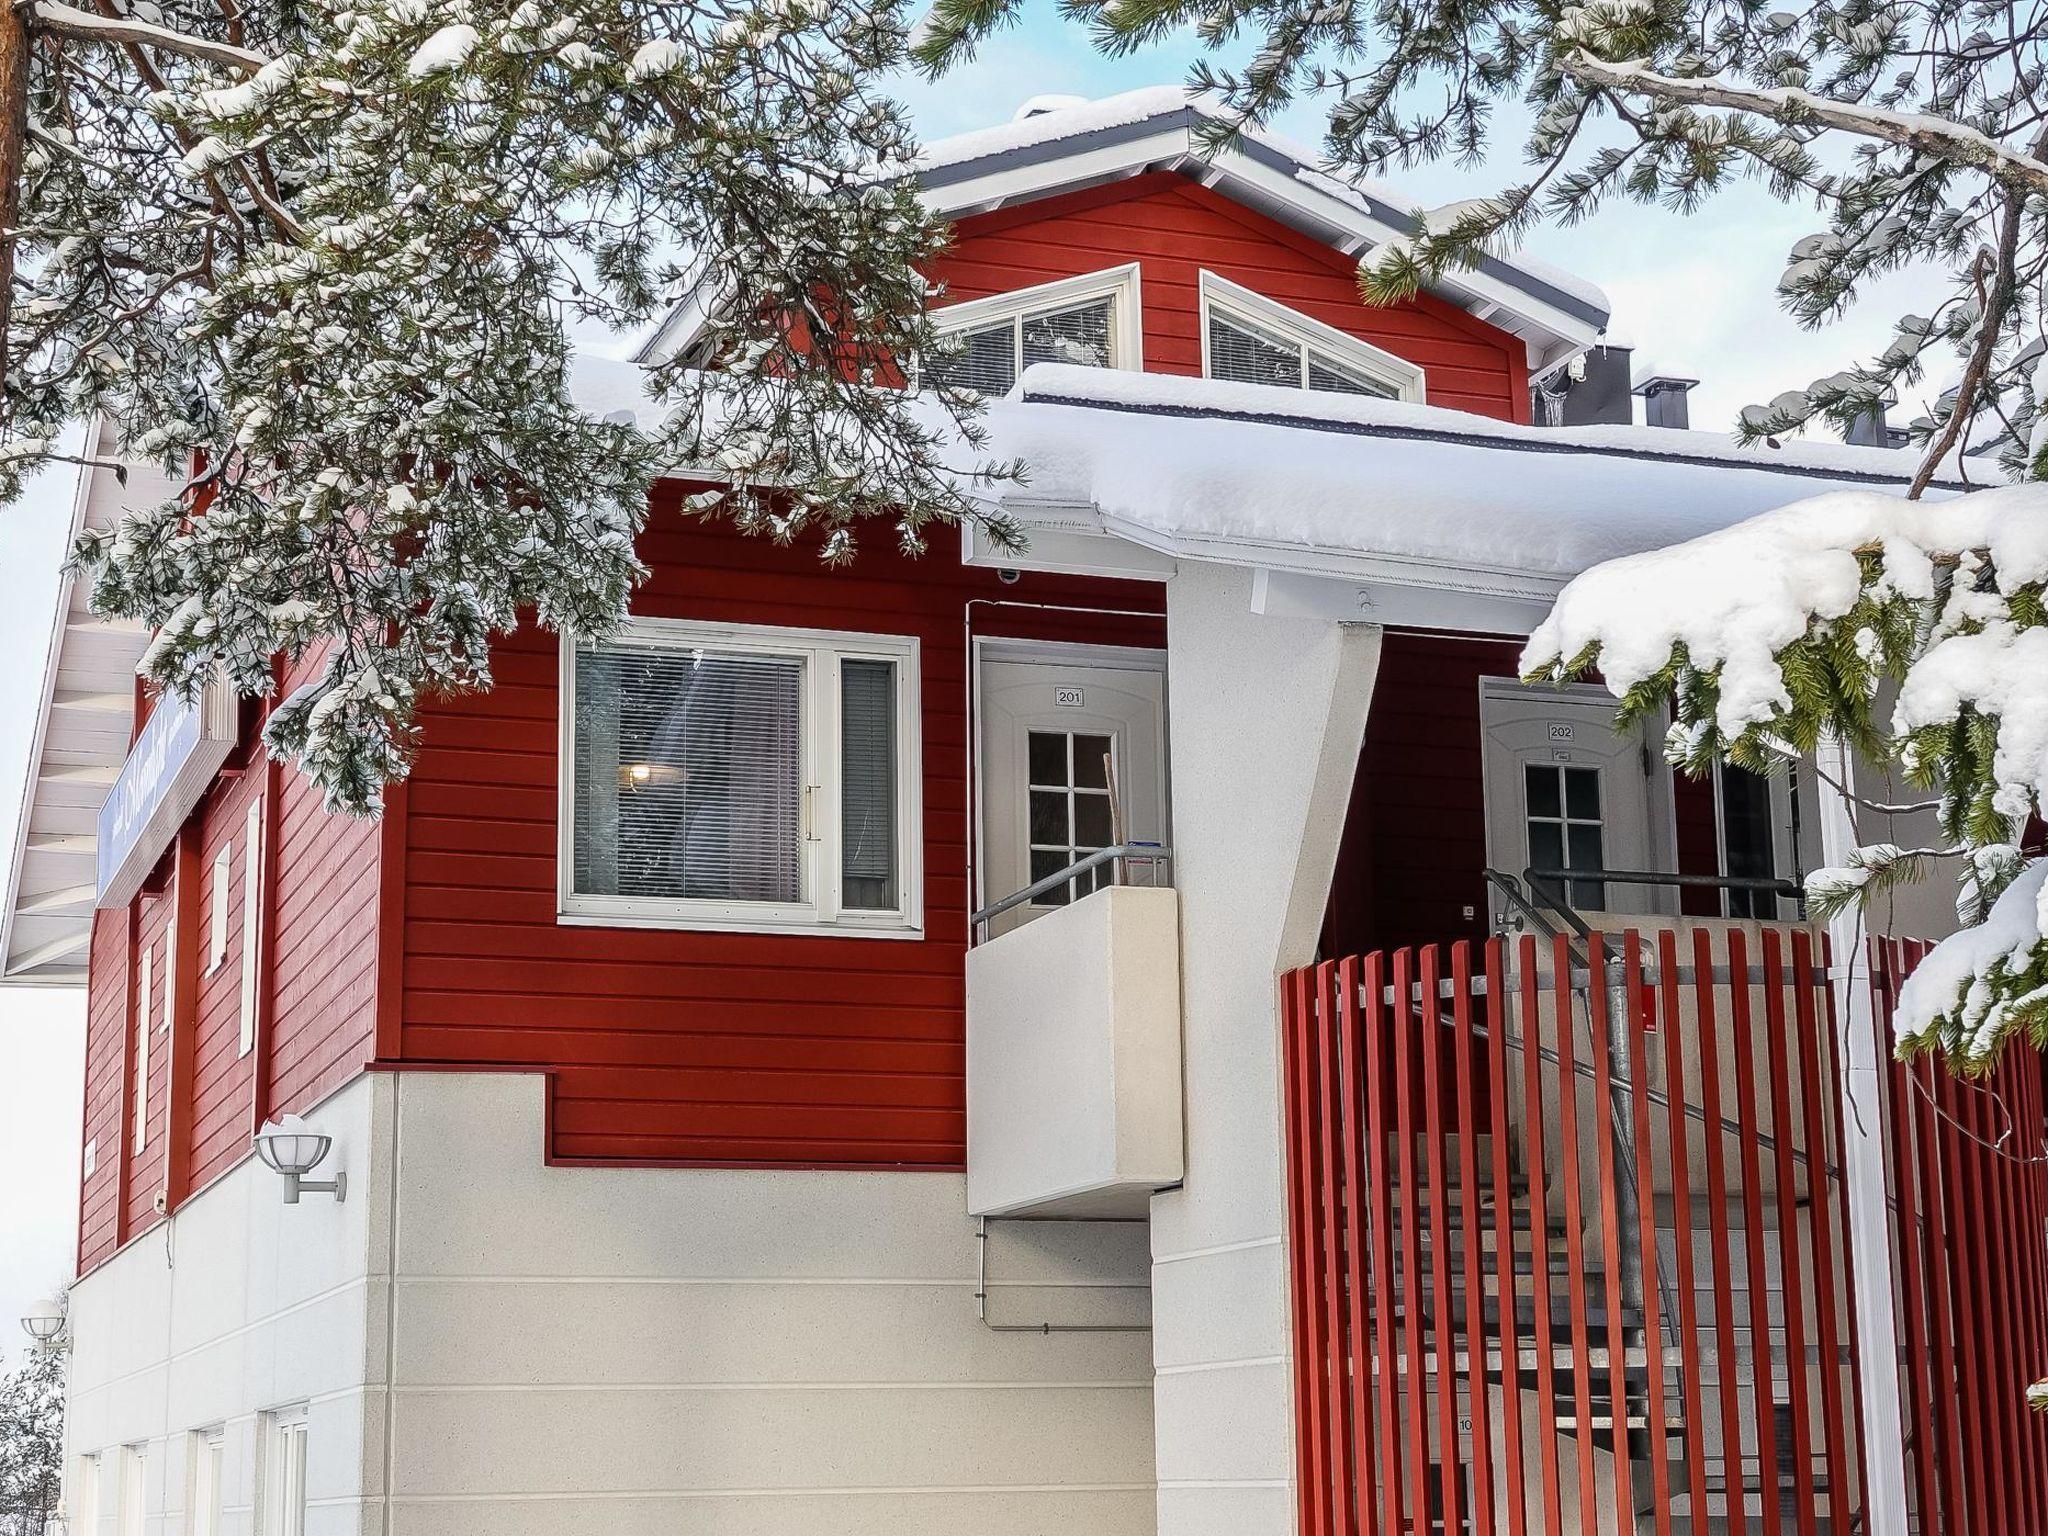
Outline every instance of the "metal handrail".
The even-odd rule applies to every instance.
[[[1629,870],[1577,870],[1531,867],[1524,869],[1523,876],[1533,886],[1540,882],[1558,885],[1569,883],[1661,885],[1755,891],[1796,898],[1803,894],[1802,887],[1796,882],[1780,877],[1752,877]]]
[[[1037,880],[1018,891],[974,913],[970,919],[971,928],[976,929],[1085,873],[1111,862],[1118,863],[1120,876],[1122,862],[1148,862],[1156,872],[1160,864],[1170,862],[1173,856],[1172,850],[1156,842],[1132,841],[1093,851],[1057,872]]]

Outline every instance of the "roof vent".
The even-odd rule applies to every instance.
[[[1053,93],[1036,95],[1025,101],[1015,112],[1012,122],[1021,122],[1038,116],[1088,104],[1089,99],[1085,96]]]
[[[1631,393],[1644,397],[1645,425],[1683,430],[1689,430],[1688,394],[1700,381],[1696,378],[1653,372],[1640,376]]]

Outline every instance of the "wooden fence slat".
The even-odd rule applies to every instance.
[[[1761,1521],[1767,1536],[1781,1536],[1783,1524],[1778,1474],[1778,1435],[1774,1409],[1774,1369],[1764,1217],[1751,990],[1746,983],[1731,986],[1731,1014],[1736,1083],[1738,1131],[1745,1226],[1745,1266],[1748,1280],[1747,1317],[1757,1433]],[[1747,977],[1749,962],[1745,935],[1736,929],[1728,935],[1731,974]]]
[[[1422,1260],[1418,1190],[1415,1161],[1414,1093],[1417,1021],[1412,997],[1414,969],[1412,952],[1404,949],[1396,953],[1393,970],[1394,1087],[1398,1144],[1397,1159],[1403,1257],[1397,1291],[1404,1308],[1408,1371],[1405,1395],[1408,1422],[1405,1455],[1410,1476],[1412,1528],[1427,1528],[1431,1503],[1429,1444],[1426,1389],[1427,1371],[1420,1300]]]
[[[1583,1536],[1598,1536],[1598,1505],[1592,1424],[1592,1371],[1583,1230],[1574,1031],[1572,1027],[1571,954],[1562,935],[1556,941],[1553,958],[1556,1031],[1557,1075],[1559,1083],[1560,1161],[1565,1203],[1565,1231],[1573,1361],[1574,1416],[1581,1430],[1574,1438],[1577,1454],[1577,1492]]]
[[[1502,1388],[1501,1430],[1508,1536],[1526,1536],[1526,1493],[1523,1457],[1523,1409],[1521,1383],[1521,1335],[1519,1326],[1508,1105],[1511,1080],[1506,1063],[1510,1007],[1506,991],[1503,941],[1495,936],[1484,948],[1488,1037],[1489,1101],[1496,1231],[1496,1292]],[[1543,1245],[1532,1236],[1531,1255],[1540,1255]],[[1529,1037],[1524,1023],[1525,1050]]]
[[[1313,1046],[1319,1093],[1318,1166],[1322,1177],[1317,1195],[1322,1236],[1320,1247],[1325,1375],[1324,1432],[1328,1440],[1324,1471],[1330,1482],[1330,1514],[1339,1531],[1350,1532],[1357,1528],[1348,1366],[1351,1351],[1345,1320],[1340,1206],[1342,1180],[1339,1175],[1343,1110],[1337,1060],[1337,979],[1335,962],[1324,962],[1316,971],[1314,999],[1317,1028]]]
[[[1485,1323],[1482,1235],[1490,1229],[1496,1243],[1506,1247],[1498,1224],[1506,1219],[1506,1210],[1497,1209],[1490,1223],[1481,1217],[1478,1188],[1478,1137],[1475,1108],[1471,957],[1469,945],[1461,940],[1451,951],[1454,1031],[1452,1041],[1459,1142],[1461,1219],[1464,1245],[1462,1312],[1467,1363],[1467,1410],[1471,1425],[1471,1522],[1476,1531],[1494,1530],[1492,1440],[1489,1408],[1488,1341]],[[1495,1159],[1505,1156],[1505,1144],[1491,1147]],[[1503,1349],[1503,1382],[1512,1367]]]
[[[1461,1525],[1462,1493],[1456,1353],[1458,1333],[1453,1317],[1451,1255],[1454,1234],[1450,1216],[1441,1062],[1445,1037],[1435,1015],[1441,980],[1440,952],[1434,944],[1421,950],[1422,1093],[1430,1232],[1431,1336],[1436,1385],[1440,1518],[1444,1531],[1457,1531]]]
[[[1668,929],[1659,936],[1661,1022],[1666,1068],[1666,1137],[1670,1150],[1673,1221],[1674,1273],[1677,1290],[1681,1391],[1687,1448],[1688,1497],[1693,1529],[1705,1526],[1709,1507],[1704,1440],[1707,1418],[1700,1382],[1704,1361],[1700,1335],[1694,1247],[1694,1209],[1684,1064],[1686,1035],[1682,1033],[1676,935]],[[1639,1046],[1647,1057],[1647,1042],[1639,1039]]]
[[[1563,1536],[1561,1473],[1555,1424],[1556,1396],[1548,1199],[1545,1153],[1542,1041],[1542,992],[1538,978],[1536,941],[1532,936],[1522,936],[1519,947],[1523,1048],[1526,1094],[1527,1157],[1532,1245],[1532,1322],[1535,1342],[1543,1528],[1544,1536]]]
[[[1724,1474],[1723,1503],[1729,1536],[1747,1536],[1747,1511],[1744,1493],[1740,1391],[1741,1376],[1737,1357],[1732,1252],[1729,1237],[1730,1200],[1722,1110],[1716,995],[1712,981],[1713,949],[1708,929],[1694,930],[1694,997],[1701,1062],[1701,1099],[1705,1132],[1704,1153],[1710,1221],[1710,1251],[1714,1284],[1715,1375],[1717,1379]]]
[[[1822,1428],[1831,1525],[1844,1525],[1848,1519],[1850,1478],[1838,1313],[1845,1297],[1837,1290],[1834,1257],[1830,1167],[1821,1088],[1821,1022],[1816,1006],[1816,978],[1810,935],[1796,930],[1792,937],[1793,994],[1808,1186],[1815,1300],[1815,1331],[1819,1349]]]
[[[1671,1536],[1671,1501],[1660,1263],[1657,1239],[1655,1143],[1649,1105],[1649,1049],[1646,1010],[1636,1002],[1644,997],[1640,935],[1631,929],[1624,937],[1623,1036],[1629,1055],[1619,1064],[1628,1071],[1629,1111],[1635,1168],[1621,1170],[1620,1177],[1633,1177],[1637,1193],[1638,1232],[1621,1234],[1621,1242],[1636,1244],[1640,1264],[1647,1451],[1653,1498],[1652,1519],[1658,1536]],[[1667,1036],[1663,1044],[1668,1059],[1676,1060],[1681,1054],[1679,1038]],[[1691,1283],[1688,1274],[1679,1283]]]
[[[1395,1269],[1393,1246],[1391,1194],[1387,1150],[1389,1142],[1385,1111],[1390,1080],[1385,1048],[1389,1023],[1382,1004],[1386,979],[1384,957],[1375,952],[1365,962],[1363,1010],[1368,1178],[1370,1182],[1374,1331],[1377,1349],[1379,1477],[1386,1534],[1396,1536],[1405,1530],[1402,1439],[1399,1415]]]
[[[1345,1252],[1344,1290],[1349,1393],[1348,1414],[1355,1442],[1356,1520],[1362,1536],[1380,1536],[1379,1471],[1372,1426],[1371,1349],[1368,1315],[1373,1282],[1368,1253],[1366,1149],[1369,1142],[1363,1123],[1370,1080],[1361,1077],[1359,1057],[1361,1044],[1360,967],[1356,957],[1347,957],[1337,966],[1341,1013],[1337,1036],[1340,1096],[1345,1116],[1342,1142]],[[1398,1526],[1387,1526],[1387,1536],[1398,1536]]]

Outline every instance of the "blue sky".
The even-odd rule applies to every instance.
[[[1904,275],[1879,286],[1853,316],[1819,335],[1801,332],[1774,304],[1775,285],[1791,243],[1820,226],[1812,210],[1778,204],[1760,187],[1745,184],[1689,219],[1660,209],[1616,205],[1583,227],[1537,231],[1526,249],[1605,287],[1613,303],[1614,325],[1662,369],[1700,378],[1691,418],[1697,429],[1726,430],[1741,407],[1830,372],[1884,344],[1896,313],[1929,305],[1926,278]],[[12,1358],[17,1317],[53,1281],[68,1272],[77,1163],[82,995],[0,989],[0,1339],[0,1355]],[[908,78],[899,86],[925,139],[1008,121],[1026,98],[1052,92],[1094,97],[1185,78],[1193,43],[1166,43],[1118,60],[1097,54],[1084,34],[1040,0],[1021,24],[984,46],[975,60],[936,82]],[[0,832],[9,855],[69,504],[69,471],[58,471],[0,517],[0,651],[12,664],[0,670]],[[1517,139],[1499,143],[1492,168],[1470,171],[1439,165],[1385,176],[1418,199],[1433,204],[1496,190],[1518,174]],[[1306,142],[1320,142],[1319,107],[1305,102],[1277,126]]]

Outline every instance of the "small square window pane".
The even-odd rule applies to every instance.
[[[1034,845],[1051,845],[1062,848],[1069,846],[1071,841],[1068,819],[1068,796],[1063,790],[1034,790],[1030,792],[1029,841]]]
[[[1065,850],[1038,851],[1030,853],[1031,884],[1058,873],[1072,862],[1071,855]],[[1036,900],[1037,904],[1052,906],[1067,904],[1070,898],[1069,885],[1063,884],[1041,894]]]
[[[1022,323],[1023,359],[1025,367],[1040,363],[1058,363],[1096,367],[1110,367],[1111,300],[1106,298],[1063,309],[1027,316]]]
[[[841,783],[842,905],[851,910],[891,911],[899,907],[896,808],[897,782],[895,727],[897,711],[895,665],[888,661],[849,659],[841,663]]]
[[[1068,739],[1065,733],[1032,731],[1028,735],[1028,748],[1030,783],[1035,786],[1062,787],[1068,785]]]
[[[1110,800],[1106,794],[1077,794],[1074,799],[1075,830],[1074,841],[1078,847],[1091,850],[1108,846],[1112,843],[1112,821]]]
[[[1301,349],[1249,322],[1211,308],[1208,316],[1209,376],[1227,381],[1300,388],[1303,382]]]
[[[1525,766],[1526,814],[1531,817],[1558,818],[1562,813],[1557,769],[1547,765],[1530,764]]]
[[[1574,870],[1601,870],[1605,868],[1602,832],[1600,825],[1568,825],[1568,867]]]
[[[1538,869],[1556,869],[1564,867],[1564,850],[1561,825],[1554,822],[1531,821],[1528,827],[1531,866]]]
[[[1103,789],[1108,786],[1108,761],[1112,753],[1112,738],[1101,735],[1082,734],[1074,736],[1074,783],[1080,787]]]
[[[1009,393],[1017,378],[1017,337],[1015,320],[1006,319],[997,323],[941,337],[940,347],[925,361],[926,371],[940,383],[993,396]]]
[[[1599,773],[1597,769],[1581,767],[1563,769],[1566,811],[1573,820],[1596,821],[1600,819]]]

